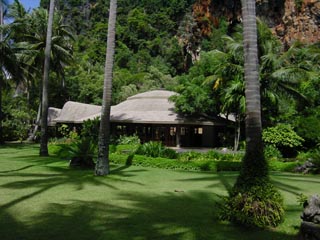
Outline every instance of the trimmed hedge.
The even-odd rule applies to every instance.
[[[209,160],[203,161],[181,161],[177,160],[158,157],[156,158],[139,155],[135,154],[132,159],[132,165],[135,165],[147,167],[154,167],[168,169],[190,170],[205,171],[216,171],[216,167],[215,162]],[[129,155],[123,154],[112,153],[111,155],[110,153],[110,161],[117,164],[126,164]]]
[[[162,157],[156,157],[156,158],[135,154],[135,152],[139,145],[110,145],[110,161],[116,164],[129,165],[138,165],[148,167],[152,167],[170,169],[201,171],[210,171],[214,172],[225,171],[239,171],[241,167],[241,161],[242,154],[224,154],[212,151],[207,152],[209,153],[188,152],[180,154],[179,155],[178,159],[170,159]],[[272,171],[284,171],[291,172],[300,164],[297,162],[283,162],[276,160],[269,160],[269,169]],[[63,159],[70,159],[69,155],[66,151],[66,144],[50,144],[49,147],[50,153],[58,156]]]

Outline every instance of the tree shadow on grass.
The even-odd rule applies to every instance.
[[[220,239],[233,240],[231,239],[262,240],[267,239],[280,240],[293,239],[292,235],[276,232],[272,230],[259,230],[239,228],[229,224],[217,221],[215,204],[216,196],[205,192],[197,191],[186,193],[178,193],[170,192],[159,194],[139,194],[132,192],[120,193],[115,196],[120,202],[124,202],[127,204],[108,203],[99,201],[85,201],[71,200],[64,204],[50,203],[40,212],[35,213],[24,221],[20,221],[17,217],[13,216],[9,211],[4,211],[0,213],[0,236],[7,240],[20,239],[30,240],[39,239],[64,239],[68,240],[79,239],[88,239],[129,240],[133,239],[146,240],[152,239],[167,240],[205,240]]]
[[[16,143],[6,143],[2,145],[0,145],[0,149],[9,149],[13,151],[15,151],[17,149],[21,150],[22,149],[37,149],[35,148],[39,149],[39,144],[29,143],[22,143],[18,142],[20,143],[14,142]]]
[[[34,165],[29,165],[19,168],[11,170],[4,171],[0,171],[0,174],[5,173],[16,172],[30,168],[36,166]]]
[[[110,177],[106,178],[98,177],[94,176],[92,170],[77,170],[66,168],[46,166],[49,170],[49,173],[37,173],[15,172],[10,172],[6,174],[0,174],[0,179],[9,179],[7,183],[0,185],[0,188],[7,189],[13,189],[17,190],[22,189],[36,189],[36,190],[12,200],[0,206],[0,212],[28,199],[34,198],[38,195],[50,190],[55,187],[66,185],[70,185],[76,190],[81,190],[88,184],[92,185],[99,186],[109,189],[118,190],[114,183],[117,182],[121,182],[139,185],[143,185],[142,183],[130,180],[125,178],[135,176],[135,174],[131,174],[130,171],[121,171],[125,169],[116,169],[116,173]]]

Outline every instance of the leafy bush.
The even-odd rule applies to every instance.
[[[149,142],[147,142],[142,145],[137,149],[136,154],[143,155],[151,157],[160,157],[162,152],[164,148],[164,147],[161,142],[157,142],[151,141]]]
[[[83,122],[81,132],[81,137],[86,138],[91,138],[91,139],[97,146],[98,142],[99,132],[100,122],[100,118],[98,117],[91,120],[90,119]]]
[[[284,213],[283,204],[283,199],[279,192],[275,188],[272,184],[266,182],[259,185],[252,186],[248,189],[235,189],[231,192],[229,197],[224,198],[224,203],[221,208],[220,217],[221,219],[233,222],[249,227],[257,227],[261,228],[270,227],[275,227],[280,224],[283,220]]]
[[[320,142],[320,134],[319,136],[320,128],[320,107],[316,108],[315,109],[315,110],[310,113],[312,115],[308,116],[298,116],[295,124],[297,131],[298,134],[305,139],[304,146],[311,148],[316,146],[316,144]]]
[[[233,161],[217,161],[216,164],[216,168],[218,172],[221,171],[240,171],[241,167],[241,162]]]
[[[110,144],[109,147],[109,153],[115,153],[117,149],[117,146],[113,144]]]
[[[22,142],[24,140],[28,137],[28,132],[32,126],[31,123],[34,118],[36,113],[32,110],[30,108],[22,97],[16,97],[14,98],[10,97],[10,103],[6,104],[3,104],[3,120],[2,124],[3,132],[3,138],[7,141],[15,141],[17,140]]]
[[[70,160],[70,166],[74,167],[75,166],[83,167],[88,168],[93,168],[94,166],[94,161],[93,159],[96,154],[97,150],[97,145],[92,142],[91,138],[82,138],[68,144],[67,143],[61,144],[50,144],[49,147],[49,151],[53,154],[57,155],[58,157],[62,159],[66,159]]]
[[[263,141],[268,144],[277,147],[282,147],[282,146],[286,147],[290,147],[292,148],[302,146],[303,138],[302,138],[298,135],[296,133],[290,125],[286,124],[278,124],[277,126],[273,127],[266,128],[263,132]]]
[[[292,157],[296,155],[297,153],[297,148],[302,146],[302,142],[305,140],[299,136],[293,129],[291,125],[285,124],[278,124],[277,126],[264,129],[263,132],[262,137],[264,142],[268,145],[274,146],[275,148],[279,149],[284,157]]]
[[[138,145],[140,144],[140,140],[138,136],[136,135],[129,136],[123,135],[121,135],[117,141],[118,144],[121,145]]]
[[[241,161],[243,157],[243,153],[222,153],[215,150],[210,150],[205,154],[206,156],[207,157],[214,160],[223,161]]]
[[[298,165],[299,167],[299,162],[296,161],[292,162],[283,162],[275,160],[269,160],[268,162],[269,166],[269,170],[272,171],[290,172],[294,172],[295,169]]]
[[[126,160],[125,166],[126,165],[127,166],[131,166],[133,161],[134,155],[132,152],[131,154],[129,154]]]
[[[80,166],[78,167],[92,168],[94,167],[94,163],[93,159],[96,153],[97,145],[93,143],[91,138],[84,138],[84,137],[72,143],[69,146],[68,152],[69,152],[71,158],[70,165],[71,167],[75,167]]]
[[[139,145],[116,145],[116,152],[124,154],[127,154],[132,153],[137,151],[137,149],[141,146]]]
[[[215,161],[204,160],[190,161],[181,161],[173,159],[164,158],[158,157],[157,158],[149,157],[142,155],[133,155],[133,157],[129,159],[129,156],[133,154],[127,155],[123,154],[113,153],[114,154],[110,154],[110,159],[113,163],[120,164],[128,164],[128,159],[132,165],[137,165],[147,167],[152,167],[168,169],[190,170],[203,171],[216,171]]]
[[[161,154],[161,157],[172,159],[176,159],[178,157],[178,153],[174,150],[169,148],[165,148],[165,150],[164,148]]]
[[[282,155],[280,151],[273,145],[266,145],[264,149],[264,154],[266,159],[270,159],[275,158],[277,159],[282,158]]]
[[[69,142],[69,143],[73,141],[78,139],[79,137],[78,133],[77,132],[75,127],[72,127],[66,124],[60,124],[58,128],[58,132],[62,137],[64,142]]]
[[[312,153],[311,158],[311,162],[314,166],[312,170],[312,173],[320,173],[320,149],[315,149]]]
[[[205,158],[200,152],[191,151],[187,151],[189,152],[180,153],[179,156],[179,160],[182,161],[200,160],[201,160]]]
[[[136,150],[136,154],[143,155],[156,158],[157,157],[161,157],[173,159],[177,158],[177,154],[174,150],[167,148],[160,142],[159,142],[149,141],[151,142],[143,143],[145,144],[138,146],[140,147]]]

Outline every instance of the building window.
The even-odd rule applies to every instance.
[[[170,135],[172,136],[176,135],[176,127],[170,127]]]

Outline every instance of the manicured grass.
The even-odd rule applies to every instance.
[[[319,192],[320,176],[308,176],[285,173],[272,173],[272,180],[281,191],[285,199],[286,211],[286,221],[276,229],[262,230],[245,229],[217,220],[218,205],[215,203],[223,196],[227,195],[227,190],[233,183],[238,173],[222,172],[217,174],[201,172],[192,172],[131,166],[113,165],[111,175],[104,177],[95,177],[91,170],[76,170],[68,168],[68,162],[54,157],[42,158],[38,157],[38,145],[10,145],[0,148],[0,239],[24,239],[28,240],[49,239],[103,239],[110,240],[133,239],[137,240],[150,239],[168,240],[173,239],[185,240],[198,239],[282,239],[292,239],[297,232],[300,222],[299,217],[301,209],[296,200],[297,194],[303,193],[307,195]]]

